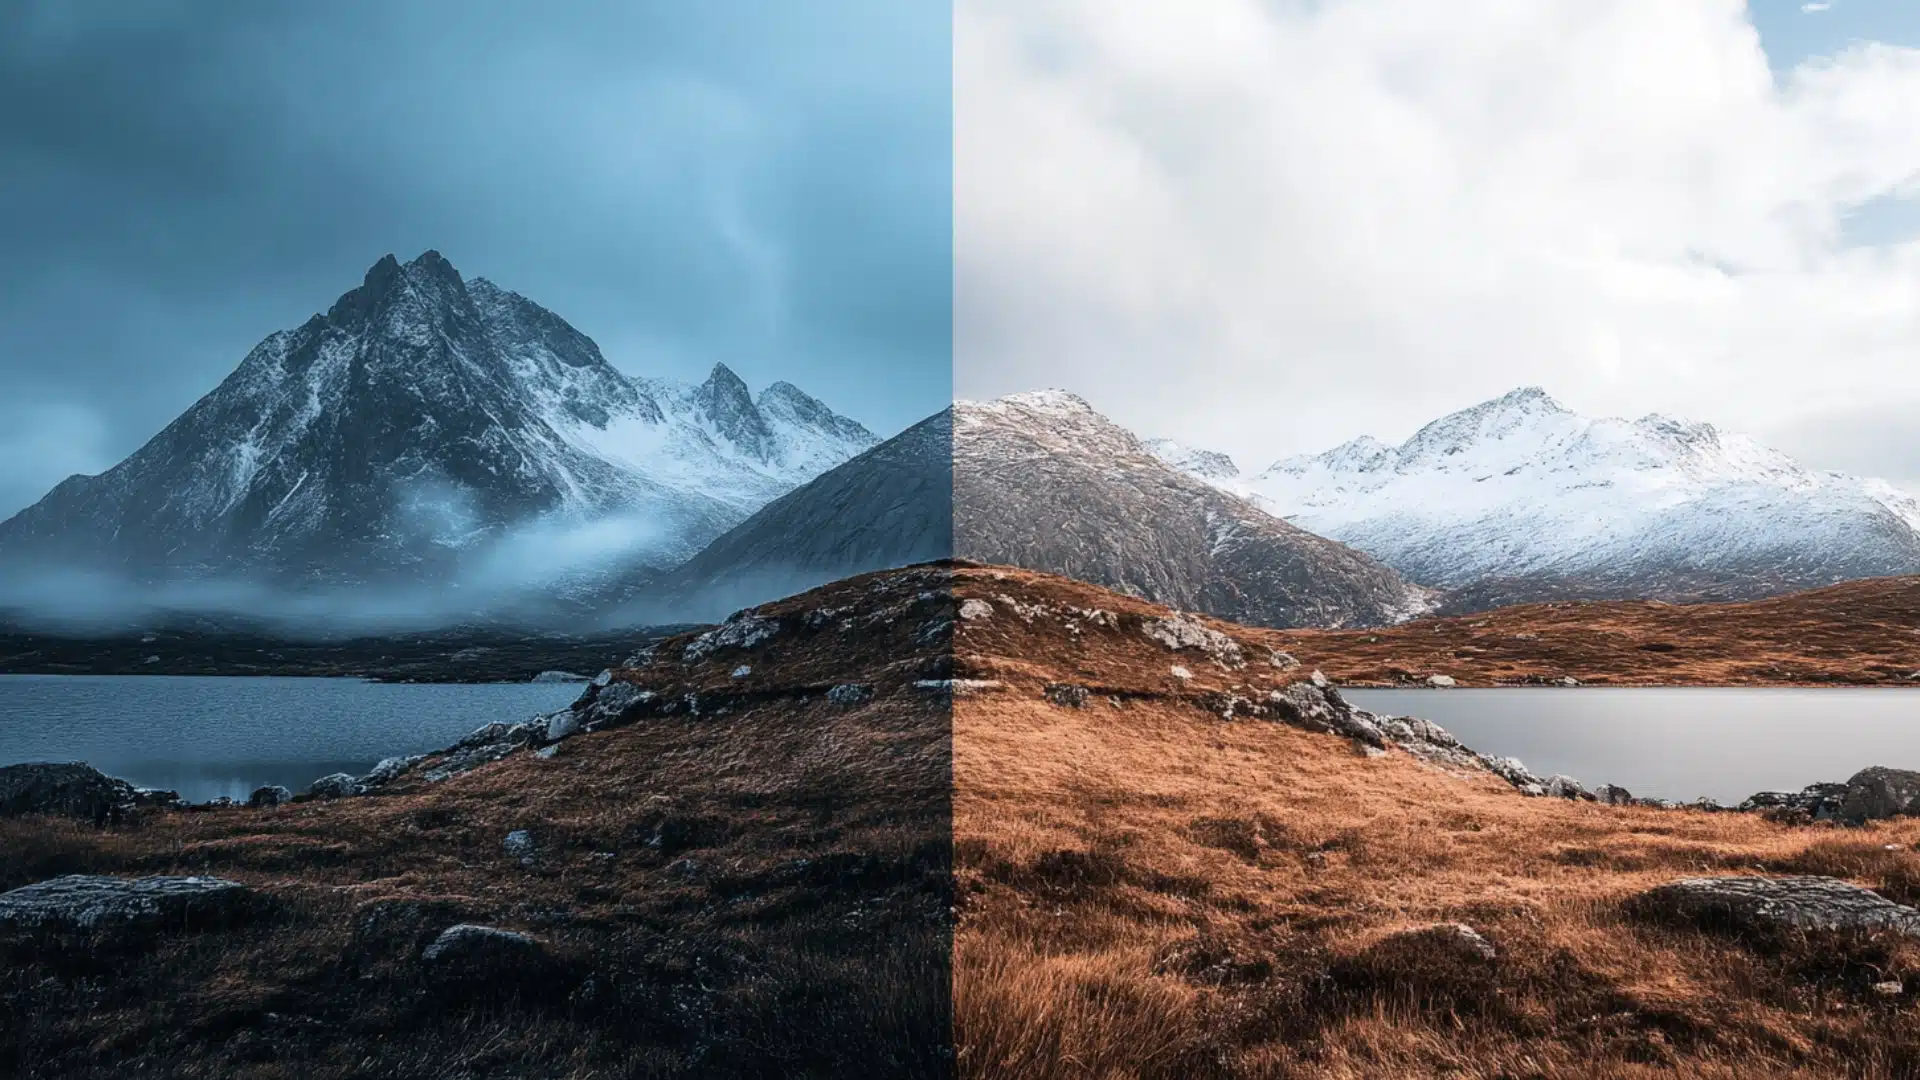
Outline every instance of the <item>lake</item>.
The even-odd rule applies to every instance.
[[[1478,752],[1519,758],[1537,775],[1564,773],[1592,788],[1602,783],[1615,783],[1640,796],[1690,801],[1705,795],[1731,805],[1760,790],[1797,790],[1816,781],[1842,781],[1871,764],[1920,770],[1920,690],[1880,688],[1587,688],[1408,689],[1342,690],[1349,701],[1369,711],[1418,716],[1440,724]]]
[[[0,675],[0,765],[32,761],[83,761],[139,786],[174,790],[193,802],[224,796],[242,799],[262,784],[282,784],[298,792],[316,778],[334,772],[363,773],[382,758],[439,749],[489,721],[517,721],[565,707],[580,695],[582,684],[388,684],[341,678]]]

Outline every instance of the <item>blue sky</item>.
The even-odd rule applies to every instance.
[[[1869,41],[1920,49],[1920,0],[1755,0],[1749,0],[1750,14],[1777,78],[1809,59],[1832,55],[1860,42]],[[1920,234],[1920,199],[1881,198],[1858,209],[1847,220],[1847,237],[1855,243],[1873,245],[1907,239]]]
[[[29,503],[68,472],[101,470],[132,451],[226,375],[258,340],[326,308],[381,256],[438,249],[468,276],[484,276],[550,307],[597,341],[612,363],[632,372],[697,380],[721,360],[757,388],[785,378],[885,434],[938,409],[951,395],[951,8],[938,0],[732,0],[725,4],[587,4],[253,0],[32,0],[0,9],[0,265],[0,516]]]

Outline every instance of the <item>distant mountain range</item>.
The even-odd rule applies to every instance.
[[[1139,440],[1071,394],[1045,390],[981,402],[963,401],[777,500],[724,536],[666,580],[674,594],[744,604],[858,572],[947,555],[1068,575],[1158,602],[1263,625],[1355,626],[1396,622],[1425,610],[1434,597],[1367,555],[1299,529],[1158,460]]]
[[[0,524],[0,562],[112,572],[139,581],[176,581],[241,576],[302,585],[543,580],[612,561],[656,569],[673,566],[780,494],[875,444],[873,434],[788,383],[775,383],[754,398],[736,374],[720,365],[697,387],[625,375],[607,362],[594,342],[551,311],[482,278],[466,279],[435,251],[404,264],[387,255],[324,313],[261,341],[228,378],[132,455],[102,475],[69,477],[33,506]]]
[[[1722,432],[1712,426],[1652,414],[1636,420],[1586,418],[1567,409],[1540,389],[1531,386],[1435,420],[1397,447],[1363,436],[1321,454],[1288,458],[1253,476],[1168,443],[1158,447],[1163,458],[1310,531],[1354,545],[1422,584],[1447,590],[1446,608],[1464,610],[1555,598],[1748,599],[1847,580],[1920,571],[1920,501],[1882,481],[1811,470],[1745,436]]]

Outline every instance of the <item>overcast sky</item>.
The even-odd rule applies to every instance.
[[[14,0],[0,5],[0,517],[31,501],[68,473],[99,471],[133,450],[224,377],[261,338],[324,310],[381,256],[439,249],[467,276],[484,276],[556,310],[627,371],[696,379],[724,360],[756,388],[785,378],[886,434],[938,408],[951,394],[951,8],[934,0],[730,0],[723,4],[328,0]]]
[[[1754,433],[1816,466],[1880,474],[1920,487],[1920,4],[1906,0],[1742,3],[1738,0],[1211,0],[959,0],[955,24],[956,393],[972,398],[1049,385],[1074,390],[1133,429],[1231,452],[1244,468],[1367,433],[1398,441],[1435,416],[1534,383],[1583,413],[1634,416],[1663,411]]]

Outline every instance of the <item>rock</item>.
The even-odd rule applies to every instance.
[[[1451,688],[1457,686],[1456,682],[1452,677],[1441,674],[1435,674],[1429,676],[1426,681],[1429,686],[1436,688]]]
[[[31,943],[91,942],[132,945],[169,931],[196,929],[227,925],[257,911],[263,900],[249,887],[221,878],[162,876],[132,879],[90,875],[67,875],[0,894],[0,937]]]
[[[432,899],[390,898],[365,902],[355,909],[352,922],[354,949],[365,959],[393,958],[397,955],[412,958],[425,949],[448,927],[465,921],[471,914],[467,908],[452,901]]]
[[[1872,767],[1862,770],[1846,781],[1845,793],[1838,811],[1840,818],[1854,824],[1906,815],[1920,811],[1914,800],[1920,797],[1920,772],[1882,767]]]
[[[1543,788],[1548,796],[1569,799],[1595,799],[1578,781],[1562,774],[1557,774],[1544,781]]]
[[[611,669],[604,669],[592,679],[590,685],[597,688],[603,688],[609,685],[613,679],[613,673]],[[629,666],[640,666],[637,662]],[[641,659],[636,656],[636,660]]]
[[[978,599],[967,599],[962,602],[958,610],[958,617],[964,621],[984,621],[992,618],[993,612],[992,606],[989,602]]]
[[[734,668],[730,674],[730,678],[735,679],[741,679],[750,675],[752,670],[751,666],[743,664]]]
[[[1388,935],[1374,946],[1375,950],[1412,946],[1439,951],[1469,962],[1490,963],[1498,959],[1498,951],[1488,940],[1471,927],[1463,923],[1452,922],[1433,924]]]
[[[1907,936],[1920,936],[1920,911],[1888,900],[1869,890],[1835,878],[1812,876],[1769,877],[1739,876],[1680,879],[1647,891],[1629,901],[1630,910],[1638,916],[1659,921],[1677,921],[1710,928],[1772,933],[1791,931],[1891,932]]]
[[[555,742],[580,734],[584,726],[580,716],[570,708],[550,714],[546,719],[545,739]]]
[[[383,786],[399,778],[419,762],[424,759],[424,755],[387,757],[376,764],[370,772],[359,778],[357,782],[364,789],[371,789]]]
[[[124,781],[110,777],[83,763],[29,763],[0,767],[0,818],[30,815],[53,815],[80,819],[101,826],[123,823],[132,819],[136,806],[135,788]]]
[[[1084,707],[1090,693],[1086,687],[1057,683],[1051,683],[1046,686],[1045,693],[1048,700],[1057,705],[1076,708]]]
[[[1193,677],[1191,671],[1182,665],[1172,665],[1170,668],[1170,673],[1173,678],[1180,680],[1184,682],[1189,680]]]
[[[421,965],[432,977],[444,982],[462,984],[475,989],[510,988],[545,973],[551,966],[550,959],[540,942],[526,934],[478,924],[462,923],[445,928],[420,954]]]
[[[138,810],[165,810],[182,809],[188,805],[175,790],[136,788],[132,790],[134,807]]]
[[[1489,755],[1482,755],[1479,760],[1486,768],[1507,781],[1515,787],[1525,791],[1530,788],[1538,790],[1527,792],[1531,794],[1545,794],[1545,782],[1539,777],[1531,773],[1519,759],[1512,757],[1496,757]]]
[[[1285,651],[1270,649],[1268,661],[1271,666],[1282,670],[1290,670],[1299,666],[1301,662],[1295,657]]]
[[[836,706],[849,707],[859,705],[871,700],[873,696],[873,688],[865,684],[838,684],[829,689],[826,696],[828,701]]]
[[[356,778],[346,773],[336,773],[314,780],[309,788],[309,794],[316,798],[332,798],[353,796],[362,794],[363,790]]]
[[[293,794],[289,789],[281,785],[267,785],[255,789],[248,797],[246,805],[252,808],[272,808],[292,801]]]
[[[1874,983],[1871,989],[1877,995],[1883,997],[1898,997],[1904,993],[1904,982],[1897,980],[1889,980]]]
[[[1314,669],[1308,677],[1313,686],[1324,689],[1332,685],[1329,679],[1318,669]]]
[[[1597,801],[1604,804],[1614,806],[1634,805],[1635,799],[1631,792],[1623,787],[1609,783],[1600,785],[1593,793]]]
[[[1570,676],[1563,676],[1558,681],[1559,685],[1566,687],[1577,687],[1581,685],[1579,680]]]
[[[1207,626],[1192,615],[1182,612],[1176,612],[1165,618],[1146,620],[1142,625],[1142,634],[1172,650],[1195,649],[1226,667],[1235,668],[1243,665],[1244,661],[1240,645],[1230,637]]]
[[[509,856],[516,858],[524,865],[529,865],[533,862],[537,845],[529,830],[519,829],[508,832],[503,840],[503,848]]]
[[[589,681],[587,676],[561,670],[549,670],[540,672],[531,681],[535,683],[545,684],[558,683],[584,683]]]
[[[779,622],[775,619],[763,618],[743,611],[731,617],[725,624],[701,634],[688,643],[684,650],[683,659],[687,662],[696,662],[714,653],[729,649],[751,649],[775,636],[779,630]]]

